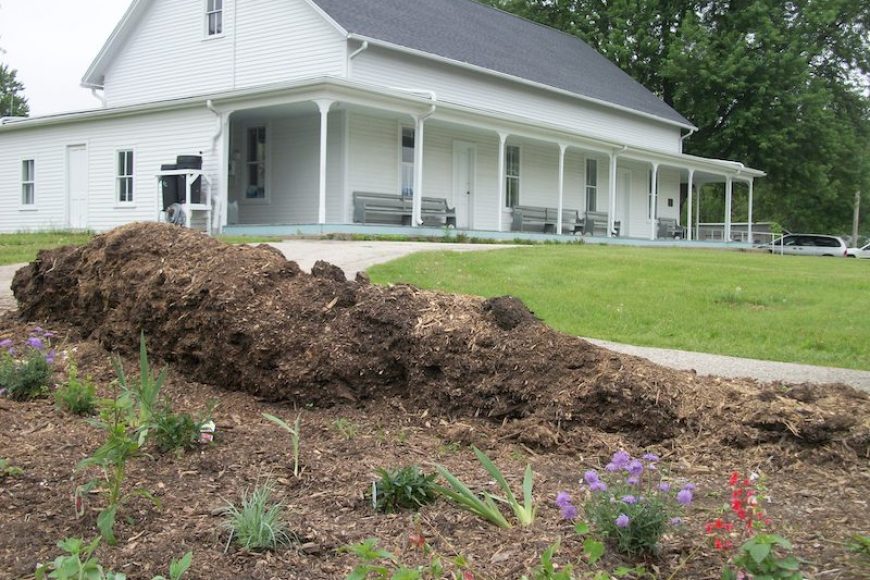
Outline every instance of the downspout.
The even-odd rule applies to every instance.
[[[362,45],[359,48],[349,55],[348,60],[352,60],[356,57],[361,53],[368,49],[369,45],[369,41],[363,41]]]
[[[239,2],[233,2],[233,22],[232,24],[233,28],[232,32],[233,36],[232,53],[232,85],[233,89],[237,89],[237,63],[238,41],[238,6]]]
[[[220,112],[216,110],[211,99],[206,101],[206,108],[216,116],[217,124],[217,129],[214,134],[212,138],[212,150],[215,150],[217,146],[217,143],[221,136],[223,131],[223,123],[222,116]]]
[[[100,101],[102,108],[106,108],[107,106],[107,101],[104,95],[101,95],[96,92],[100,89],[95,88],[91,88],[91,95],[95,98]]]
[[[437,107],[437,94],[432,90],[410,88],[390,87],[391,89],[420,95],[425,95],[429,97],[432,102],[428,111],[416,117],[415,132],[415,167],[414,192],[412,216],[412,221],[415,226],[422,224],[421,210],[423,183],[422,177],[423,163],[424,135],[424,122],[433,115]]]
[[[697,130],[696,128],[693,128],[689,130],[689,132],[685,135],[681,136],[681,144],[686,139],[692,136]]]

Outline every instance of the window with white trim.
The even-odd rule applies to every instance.
[[[505,207],[512,208],[519,205],[520,181],[520,147],[508,145],[505,149]]]
[[[588,158],[586,160],[586,210],[590,212],[595,212],[597,207],[597,186],[598,182],[597,169],[597,160]]]
[[[223,0],[206,0],[206,32],[208,37],[223,35],[223,21],[222,17],[223,13]]]
[[[401,195],[405,197],[412,197],[414,192],[415,162],[415,129],[410,127],[401,127],[401,141],[400,145],[401,151],[401,159],[400,163],[401,177]]]
[[[30,159],[26,160],[22,160],[21,171],[21,201],[22,205],[31,206],[35,204],[35,160]]]
[[[267,134],[265,126],[247,128],[246,184],[245,199],[266,199],[266,170],[267,148]]]
[[[134,156],[132,150],[119,150],[117,154],[116,191],[116,198],[118,202],[133,202],[133,187],[134,183],[133,172],[133,164]]]

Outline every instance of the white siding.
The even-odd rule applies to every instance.
[[[650,165],[622,162],[619,167],[629,167],[631,171],[631,192],[629,212],[630,222],[627,229],[622,232],[623,236],[638,238],[649,238],[651,230],[648,208],[649,179]],[[658,194],[658,218],[670,218],[679,220],[679,212],[680,172],[674,169],[659,167]],[[674,207],[667,207],[668,198],[674,199]]]
[[[432,90],[436,92],[439,100],[467,106],[496,113],[504,113],[524,118],[531,122],[541,122],[564,127],[592,137],[598,137],[632,145],[676,153],[680,153],[680,128],[671,125],[569,97],[559,95],[485,74],[477,73],[419,57],[396,53],[375,47],[371,47],[354,58],[351,70],[353,80],[386,86]]]
[[[298,78],[329,75],[343,75],[346,59],[344,38],[303,0],[224,0],[223,37],[205,37],[204,2],[197,0],[154,0],[146,10],[137,28],[124,43],[105,73],[105,95],[110,107],[197,95],[262,84],[278,83]]]
[[[66,188],[66,147],[72,145],[88,145],[89,194],[87,211],[89,228],[100,232],[131,221],[156,220],[160,207],[155,176],[161,164],[174,163],[176,155],[185,154],[203,154],[204,169],[211,174],[217,188],[217,155],[211,148],[215,127],[214,116],[205,108],[148,114],[124,118],[66,124],[59,126],[0,133],[0,208],[0,231],[10,231],[67,227],[69,213]],[[115,187],[116,155],[119,149],[134,149],[134,203],[123,207],[117,203]],[[34,158],[36,162],[36,211],[19,211],[21,158]]]

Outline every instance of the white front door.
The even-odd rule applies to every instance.
[[[67,157],[66,186],[68,205],[68,217],[69,227],[75,229],[87,229],[88,222],[88,154],[86,145],[67,146]]]
[[[476,146],[470,143],[460,142],[454,142],[454,173],[453,204],[456,209],[457,221],[457,228],[466,229],[472,229],[474,218],[473,213],[474,201],[476,154]]]
[[[614,221],[620,221],[620,237],[629,237],[630,211],[631,179],[631,171],[627,169],[619,169],[617,173],[617,181],[615,205],[615,214]]]

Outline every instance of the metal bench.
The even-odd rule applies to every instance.
[[[657,237],[661,238],[684,239],[686,234],[686,229],[678,224],[676,219],[668,218],[658,218]]]
[[[370,192],[353,192],[354,209],[353,218],[354,223],[370,224],[368,223],[411,225],[413,213],[413,199],[402,195]],[[423,197],[421,201],[421,217],[425,225],[456,226],[456,217],[455,208],[449,208],[445,199],[440,198]]]
[[[555,233],[557,229],[558,215],[558,209],[532,206],[515,206],[513,210],[512,231],[527,231],[531,229],[539,229],[545,233]],[[562,233],[568,233],[573,234],[581,230],[578,211],[571,209],[562,209]]]

